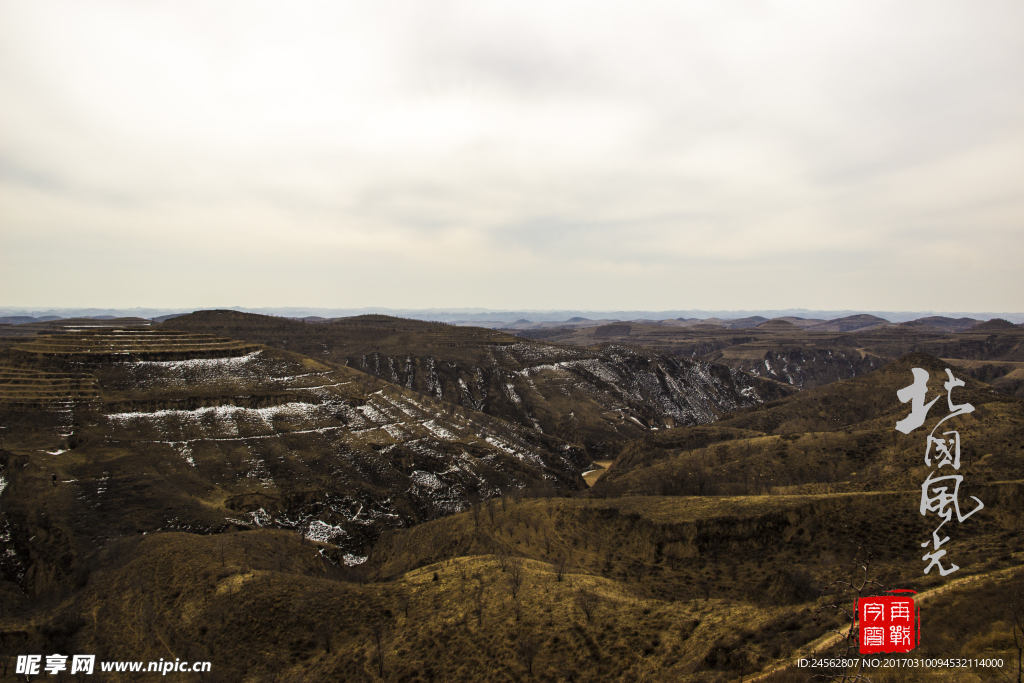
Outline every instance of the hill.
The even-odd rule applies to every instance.
[[[160,328],[216,334],[287,349],[352,367],[397,385],[556,436],[586,449],[594,457],[616,452],[624,440],[673,425],[707,423],[733,409],[784,396],[792,390],[777,383],[754,378],[721,365],[669,355],[620,344],[598,348],[558,345],[523,339],[499,331],[379,316],[360,316],[311,325],[284,319],[225,311],[205,311],[168,320]]]
[[[876,316],[865,314],[859,314],[822,322],[806,328],[811,331],[850,332],[878,327],[889,324],[888,320]]]
[[[844,622],[835,609],[853,598],[829,583],[867,579],[918,591],[936,607],[922,611],[923,656],[1011,659],[1006,612],[1023,557],[1017,545],[1024,522],[1024,403],[968,376],[952,397],[977,409],[950,422],[961,438],[961,504],[976,495],[985,508],[949,530],[948,556],[962,567],[953,579],[922,572],[921,542],[930,538],[935,521],[920,514],[924,434],[945,412],[942,400],[919,431],[903,436],[893,428],[911,409],[896,398],[917,366],[930,372],[929,398],[941,395],[947,366],[959,377],[966,368],[919,352],[859,376],[715,414],[704,423],[616,432],[623,446],[608,472],[589,490],[579,474],[592,460],[584,449],[543,431],[449,402],[458,379],[426,394],[415,390],[422,362],[476,368],[489,351],[503,378],[516,377],[553,405],[560,381],[565,413],[629,389],[640,407],[651,398],[627,382],[649,370],[667,385],[671,367],[688,368],[697,379],[677,391],[701,407],[708,386],[726,397],[733,371],[708,363],[669,365],[667,356],[615,342],[590,348],[531,343],[495,332],[381,318],[313,323],[243,318],[232,324],[259,329],[281,349],[229,333],[215,314],[193,318],[208,325],[203,332],[172,327],[96,329],[36,336],[0,353],[0,677],[12,669],[9,654],[91,652],[104,661],[210,661],[204,681],[608,681],[675,680],[705,683],[736,680],[790,662]],[[413,357],[412,370],[390,382],[331,359],[296,353],[306,331],[317,343],[380,344],[380,359]],[[588,394],[569,382],[587,369],[599,394]],[[1003,334],[984,333],[992,348],[1007,342]],[[774,681],[808,675],[782,671]]]
[[[1024,398],[1024,386],[1016,376],[1000,382],[999,378],[1013,373],[1024,360],[1024,328],[998,320],[975,326],[977,321],[936,316],[894,325],[872,316],[854,316],[836,321],[807,321],[796,318],[779,318],[750,328],[730,329],[717,325],[697,324],[684,327],[654,324],[631,323],[627,326],[607,327],[599,338],[594,329],[573,330],[517,331],[520,335],[562,344],[573,344],[594,348],[603,343],[626,344],[650,348],[665,354],[705,360],[805,389],[863,375],[894,359],[915,351],[954,360],[971,376],[992,384],[997,390]]]
[[[356,563],[384,528],[412,524],[467,507],[470,501],[508,490],[537,486],[576,490],[585,486],[580,474],[590,461],[580,450],[552,437],[385,383],[355,370],[248,343],[180,332],[113,329],[38,338],[3,352],[0,367],[0,422],[4,426],[0,465],[5,487],[3,511],[9,525],[5,574],[17,576],[35,596],[49,594],[77,570],[80,561],[110,537],[169,529],[211,534],[235,528],[277,527],[298,530],[333,544]]]
[[[931,374],[930,396],[945,394],[940,380],[946,379],[945,369],[950,367],[958,378],[966,377],[966,386],[955,391],[955,401],[972,403],[975,413],[949,422],[960,434],[961,461],[966,480],[974,483],[1017,479],[1024,466],[1024,401],[1001,394],[962,374],[958,367],[923,354],[911,354],[864,376],[808,390],[781,400],[741,410],[711,425],[667,430],[630,444],[594,487],[594,493],[651,494],[741,494],[908,490],[920,485],[930,471],[923,461],[924,438],[917,431],[905,436],[893,427],[909,410],[896,399],[897,391],[913,382],[912,367],[921,367]]]

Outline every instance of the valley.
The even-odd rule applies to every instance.
[[[905,354],[918,351],[959,363],[965,371],[1004,392],[1023,397],[1019,363],[1024,362],[1024,327],[1001,320],[982,322],[977,320],[928,317],[915,321],[894,324],[874,316],[859,315],[832,321],[805,321],[794,317],[769,320],[698,322],[682,323],[678,321],[614,323],[585,327],[508,330],[523,337],[559,343],[587,346],[598,344],[626,344],[653,349],[665,354],[716,362],[799,388],[811,388],[863,375]]]

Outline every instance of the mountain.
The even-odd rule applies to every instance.
[[[903,323],[900,325],[910,326],[947,333],[952,332],[961,332],[971,328],[983,322],[972,318],[963,317],[956,319],[943,316],[930,316]]]
[[[967,384],[953,393],[954,401],[973,404],[976,413],[948,423],[959,432],[964,469],[975,483],[1018,479],[1024,463],[1024,401],[998,392],[970,377],[960,366],[915,352],[863,376],[810,389],[780,400],[737,411],[716,423],[659,432],[632,444],[594,486],[595,492],[630,494],[698,493],[755,494],[776,490],[799,494],[913,489],[931,471],[923,462],[924,437],[915,432],[907,436],[895,431],[895,424],[910,411],[895,398],[899,390],[913,382],[912,367],[922,368],[930,374],[929,397],[943,396],[932,415],[945,408],[946,368]]]
[[[532,331],[516,331],[517,335],[560,344],[572,344],[590,347],[604,343],[622,343],[649,348],[665,354],[705,360],[789,384],[798,389],[807,389],[863,375],[900,356],[916,351],[954,360],[969,374],[1003,392],[1024,397],[1024,384],[1018,371],[1024,370],[1024,328],[1001,320],[970,327],[971,320],[934,317],[898,324],[881,324],[872,316],[854,316],[844,322],[828,321],[835,329],[794,318],[777,318],[752,328],[734,329],[702,323],[685,327],[635,323],[591,329]],[[838,328],[859,327],[852,331],[842,331]]]
[[[211,661],[202,681],[475,681],[738,680],[814,652],[819,638],[845,625],[835,606],[849,601],[833,582],[870,580],[915,591],[930,604],[922,612],[922,657],[1011,657],[1004,614],[1024,558],[1017,542],[1023,522],[1024,404],[969,376],[952,397],[977,409],[953,422],[962,440],[961,506],[976,495],[986,508],[949,531],[948,551],[965,583],[922,572],[921,542],[930,538],[935,521],[920,514],[924,430],[903,436],[893,426],[911,410],[896,397],[918,366],[930,373],[929,396],[942,397],[946,367],[961,377],[962,366],[917,352],[857,377],[799,391],[725,367],[613,341],[591,347],[542,344],[493,331],[378,317],[315,323],[210,312],[151,327],[99,327],[34,335],[0,352],[0,667],[13,668],[12,653],[95,653],[100,661]],[[571,440],[457,403],[468,370],[492,371],[536,415],[582,416],[576,442],[617,438],[617,459],[592,489],[579,476],[592,455]],[[620,402],[623,414],[659,416],[689,407],[693,423],[670,428],[601,426],[588,403]],[[1006,333],[954,338],[957,348],[1012,354]],[[718,331],[733,347],[756,343],[770,333],[755,329]],[[771,401],[740,403],[741,387],[782,389]],[[887,329],[868,338],[890,348],[919,333]],[[811,348],[799,329],[779,327],[776,342]],[[519,405],[487,394],[484,408]],[[924,428],[935,425],[946,405],[940,400]],[[803,679],[808,672],[794,669],[773,680]],[[848,346],[858,335],[823,333]],[[630,323],[629,338],[649,327]]]
[[[971,332],[997,332],[1018,329],[1021,327],[1001,318],[996,318],[988,321],[979,323],[968,328]]]
[[[724,321],[726,327],[733,329],[740,329],[756,327],[763,323],[767,322],[769,319],[762,316],[749,316],[749,317]]]
[[[889,324],[888,320],[873,315],[863,314],[859,314],[826,321],[807,327],[808,331],[839,332],[850,332],[868,329]]]
[[[206,311],[163,322],[161,329],[189,330],[254,341],[347,365],[397,385],[522,425],[585,447],[594,456],[616,451],[621,443],[651,430],[679,424],[707,423],[731,410],[784,396],[792,390],[776,382],[758,379],[724,366],[620,344],[594,349],[524,339],[500,331],[380,316],[359,316],[313,325],[272,317],[226,311]],[[630,327],[618,324],[594,329]]]
[[[50,592],[107,539],[123,534],[178,530],[201,534],[260,527],[303,529],[309,536],[336,546],[349,563],[358,562],[383,529],[412,524],[467,507],[471,501],[529,487],[571,490],[585,487],[580,474],[590,461],[582,451],[558,439],[386,383],[356,370],[252,343],[178,331],[124,328],[43,336],[4,351],[0,361],[0,424],[4,425],[0,464],[6,488],[3,509],[9,523],[5,574],[19,577],[37,596]],[[60,528],[61,534],[40,534],[40,530]],[[48,510],[46,520],[39,518],[40,504]]]

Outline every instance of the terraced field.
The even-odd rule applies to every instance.
[[[95,378],[91,374],[64,372],[48,372],[27,368],[0,366],[0,402],[15,405],[62,404],[72,401],[88,401],[98,399],[99,391]]]
[[[773,379],[760,379],[722,365],[620,344],[594,348],[544,343],[512,336],[498,331],[400,319],[387,316],[359,316],[316,325],[231,311],[204,311],[168,320],[159,329],[187,330],[255,341],[353,367],[393,384],[501,418],[584,447],[594,458],[616,453],[623,442],[651,431],[679,425],[709,423],[728,411],[785,396],[794,390]]]
[[[404,526],[466,508],[474,500],[525,487],[585,488],[581,474],[590,462],[582,451],[552,437],[383,382],[358,371],[291,353],[210,335],[173,331],[110,328],[38,337],[3,352],[0,370],[0,438],[14,463],[6,466],[12,485],[23,492],[5,512],[27,520],[42,495],[82,547],[54,549],[55,554],[87,552],[89,545],[129,531],[184,530],[206,533],[230,528],[266,527],[300,529],[311,538],[336,545],[349,563],[355,563],[383,529]],[[24,559],[20,573],[28,571],[27,537],[31,524],[17,525],[9,548]],[[46,582],[61,574],[61,561],[32,565],[49,567]],[[23,473],[18,463],[30,463],[33,474]],[[54,482],[34,478],[45,472]]]
[[[72,360],[78,362],[98,362],[115,359],[132,360],[184,357],[219,357],[245,354],[255,349],[256,345],[207,335],[168,331],[159,331],[143,328],[103,328],[83,330],[61,334],[40,335],[30,341],[18,345],[14,350],[18,354],[23,354]]]
[[[19,324],[0,324],[0,349],[8,348],[40,335],[55,334],[102,329],[125,329],[129,328],[138,329],[144,329],[153,326],[153,321],[142,318],[130,317],[128,318],[102,319],[81,318],[44,321],[37,321]]]

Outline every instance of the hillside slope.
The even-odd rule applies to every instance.
[[[38,595],[56,588],[94,548],[119,534],[174,530],[208,533],[248,527],[299,528],[310,537],[336,545],[356,563],[383,529],[408,525],[468,507],[469,501],[524,487],[584,488],[580,473],[590,461],[582,451],[555,438],[389,384],[352,369],[248,343],[178,332],[113,329],[43,337],[5,351],[0,359],[0,385],[0,474],[3,478],[4,571]]]
[[[869,316],[853,316],[847,319],[802,327],[787,319],[774,319],[751,328],[733,329],[704,324],[684,327],[661,324],[619,324],[593,328],[532,331],[515,331],[519,335],[560,343],[587,346],[602,343],[626,344],[650,348],[664,354],[703,359],[802,388],[811,388],[866,374],[890,361],[912,352],[920,352],[961,362],[967,373],[1006,393],[1024,398],[1024,385],[1018,377],[999,382],[998,378],[1014,373],[1024,361],[1024,327],[996,319],[982,324],[970,319],[925,318],[917,323],[884,324],[880,319]]]
[[[1017,479],[1024,466],[1024,401],[997,392],[962,373],[960,367],[916,352],[862,377],[804,391],[785,399],[738,411],[714,424],[659,432],[630,444],[594,487],[595,493],[652,494],[713,494],[806,493],[911,489],[918,487],[931,470],[923,461],[928,431],[946,414],[945,370],[950,367],[957,378],[965,378],[965,386],[954,390],[954,401],[973,404],[975,412],[952,419],[945,428],[959,431],[964,490],[974,483]],[[897,399],[897,391],[913,382],[912,367],[920,367],[930,372],[929,398],[941,397],[925,426],[907,435],[896,431],[895,424],[911,411]]]
[[[632,346],[613,345],[595,349],[528,341],[497,331],[378,316],[361,316],[314,324],[229,311],[204,311],[168,320],[160,328],[205,332],[284,348],[348,365],[398,385],[554,435],[584,447],[595,456],[616,451],[622,440],[671,425],[709,423],[730,410],[785,396],[792,390],[773,381],[764,381],[717,364],[666,355]]]

